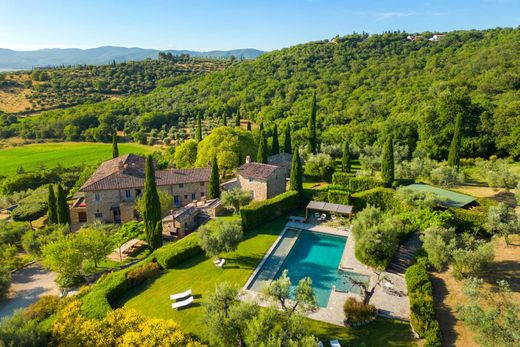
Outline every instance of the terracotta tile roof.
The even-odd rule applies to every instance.
[[[82,192],[91,191],[136,188],[140,188],[144,186],[145,170],[145,157],[128,154],[102,163],[99,167],[80,189]],[[198,169],[169,169],[156,171],[157,186],[209,181],[210,172],[210,168],[200,168]]]
[[[279,166],[272,165],[259,163],[255,163],[251,162],[252,163],[245,163],[237,170],[237,174],[249,178],[253,178],[261,180],[265,180],[272,174],[279,169]]]

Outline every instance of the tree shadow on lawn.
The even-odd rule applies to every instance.
[[[513,292],[520,292],[520,263],[510,260],[504,260],[495,262],[490,266],[492,271],[488,271],[488,273],[483,278],[488,284],[496,285],[498,280],[504,280],[508,283],[510,287]]]
[[[414,338],[410,328],[409,324],[395,320],[380,317],[373,322],[361,327],[345,327],[319,322],[311,321],[312,327],[318,328],[314,332],[318,339],[325,342],[325,346],[328,346],[328,341],[334,339],[339,339],[341,343],[351,346],[408,346],[413,345]]]

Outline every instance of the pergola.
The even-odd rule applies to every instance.
[[[338,204],[318,201],[310,201],[306,208],[306,221],[308,217],[309,210],[323,212],[340,215],[348,215],[349,219],[352,216],[353,206],[349,205]]]

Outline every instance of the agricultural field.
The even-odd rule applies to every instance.
[[[47,168],[52,168],[59,164],[66,167],[84,164],[90,164],[99,162],[110,159],[112,155],[112,145],[105,143],[94,143],[63,142],[59,143],[54,143],[34,144],[4,149],[0,149],[0,176],[13,174],[21,166],[26,170],[31,170],[36,168],[43,164]],[[119,143],[119,150],[120,155],[128,153],[140,153],[144,154],[151,153],[158,149],[150,146],[131,143]]]

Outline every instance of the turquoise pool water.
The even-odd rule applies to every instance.
[[[312,278],[313,288],[317,296],[319,306],[326,307],[332,290],[332,286],[344,281],[344,275],[338,272],[338,269],[347,239],[343,237],[302,230],[292,248],[280,267],[274,279],[279,278],[284,270],[287,268],[293,289],[303,277],[308,277]]]

